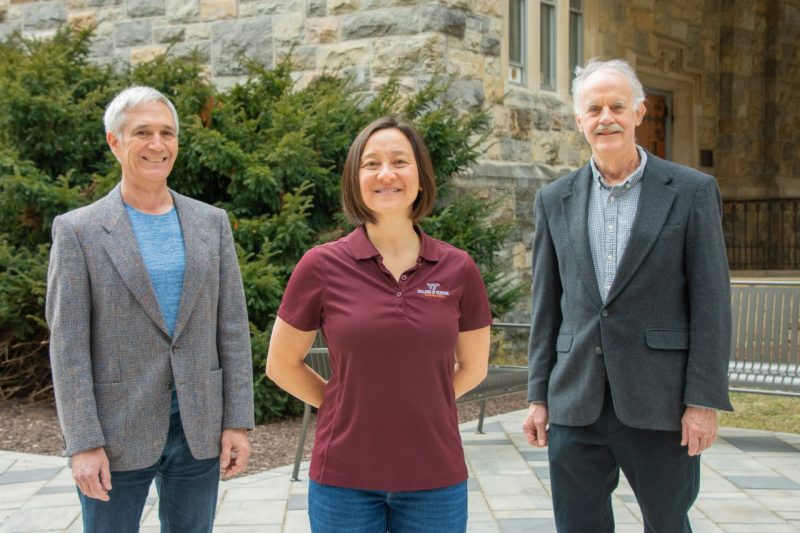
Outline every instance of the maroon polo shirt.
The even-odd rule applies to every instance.
[[[308,250],[291,275],[278,315],[291,326],[306,332],[321,328],[327,341],[333,371],[319,411],[309,477],[320,484],[371,490],[406,491],[446,487],[466,480],[467,474],[457,421],[453,384],[456,340],[459,332],[479,329],[491,323],[488,298],[479,270],[466,252],[432,238],[420,230],[421,249],[417,264],[396,280],[382,264],[382,258],[361,227],[337,241]]]

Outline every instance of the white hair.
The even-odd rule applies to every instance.
[[[177,136],[179,129],[179,122],[177,113],[175,107],[167,97],[157,90],[149,86],[132,85],[115,96],[106,108],[104,115],[104,124],[106,132],[112,132],[118,137],[122,137],[123,130],[127,118],[127,114],[131,109],[143,104],[150,102],[160,102],[166,105],[172,115],[175,126],[175,133]]]
[[[627,61],[620,59],[614,59],[607,61],[602,61],[592,57],[583,67],[579,66],[575,68],[575,77],[572,83],[572,91],[574,112],[577,115],[581,113],[580,105],[585,83],[588,78],[593,74],[601,70],[611,70],[625,77],[628,81],[633,94],[633,105],[636,108],[645,101],[644,89],[635,72]]]

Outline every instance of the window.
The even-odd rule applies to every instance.
[[[570,0],[569,21],[569,63],[570,81],[575,77],[575,68],[583,63],[583,0]]]
[[[526,9],[525,0],[509,0],[509,77],[510,81],[521,84],[525,83],[526,45]]]
[[[540,80],[541,88],[551,90],[556,89],[556,0],[541,0],[540,7]]]

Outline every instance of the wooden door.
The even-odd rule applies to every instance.
[[[653,93],[645,91],[645,97],[646,114],[641,124],[636,130],[636,139],[638,144],[652,153],[662,158],[668,158],[668,152],[667,147],[668,141],[668,123],[670,115],[669,105],[670,101],[669,94],[665,93]]]

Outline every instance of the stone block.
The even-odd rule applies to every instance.
[[[166,12],[168,20],[173,23],[186,23],[195,22],[200,19],[200,7],[197,0],[166,0]]]
[[[67,23],[71,26],[80,29],[86,29],[97,25],[98,21],[97,20],[96,12],[91,10],[84,11],[69,11],[67,17]]]
[[[152,37],[151,20],[141,20],[123,21],[115,24],[114,29],[115,43],[117,48],[126,47],[138,46],[152,43]]]
[[[165,15],[165,0],[138,0],[135,2],[128,2],[126,5],[126,13],[129,18],[135,18],[161,16]]]
[[[364,42],[346,43],[319,46],[317,50],[317,68],[322,69],[333,69],[358,65],[367,65],[370,61],[370,48],[368,43]]]
[[[495,37],[484,36],[481,41],[480,48],[482,53],[488,56],[499,57],[501,52],[501,41]]]
[[[406,8],[385,9],[348,14],[342,17],[340,34],[342,41],[418,33],[418,20],[419,14],[416,8],[410,7]]]
[[[216,22],[212,26],[212,59],[214,76],[240,76],[246,74],[246,70],[239,62],[242,56],[259,61],[268,68],[272,68],[272,26],[270,17],[233,20]]]
[[[478,0],[475,4],[475,10],[479,13],[487,15],[494,17],[502,17],[501,3],[497,0]]]
[[[339,17],[322,17],[320,18],[309,18],[305,20],[306,43],[311,44],[320,44],[333,43],[339,40]]]
[[[485,33],[489,32],[490,28],[490,22],[486,17],[473,14],[465,14],[465,21],[466,29],[474,31],[481,33]]]
[[[379,76],[390,75],[396,72],[401,74],[414,73],[427,73],[444,72],[446,52],[445,40],[441,34],[425,34],[415,36],[400,38],[395,37],[377,40],[373,44],[373,55],[372,60],[373,76]]]
[[[336,15],[358,11],[361,7],[361,0],[327,0],[327,8],[328,14]]]
[[[304,25],[305,19],[303,13],[287,13],[289,14],[277,15],[272,18],[273,29],[273,38],[276,46],[287,46],[303,44],[304,36]]]
[[[132,66],[134,66],[140,63],[145,63],[150,61],[166,52],[166,47],[162,45],[150,45],[152,46],[138,47],[131,49],[130,54],[130,62]]]
[[[200,17],[202,20],[209,21],[234,18],[237,16],[237,7],[236,0],[200,0]]]
[[[370,74],[370,70],[368,66],[355,66],[341,69],[341,75],[349,77],[352,79],[353,87],[354,90],[363,92],[370,91],[372,82]]]
[[[209,40],[211,37],[211,23],[195,23],[184,26],[185,30],[185,40],[188,41]]]
[[[382,8],[404,6],[416,5],[430,2],[430,0],[361,0],[361,9],[364,10],[378,9]]]
[[[308,71],[316,68],[316,47],[304,46],[306,47],[283,48],[276,50],[275,56],[276,58],[276,63],[281,63],[289,54],[293,71]]]
[[[100,57],[112,57],[114,50],[114,41],[112,36],[105,36],[103,37],[96,37],[91,41],[89,49],[89,56],[94,61]]]
[[[306,6],[304,0],[260,0],[253,2],[239,2],[238,7],[238,17],[241,18],[262,16],[291,13],[305,13]]]
[[[197,54],[198,60],[202,63],[206,64],[211,62],[211,47],[210,42],[196,41],[190,42],[180,42],[170,46],[168,52],[169,56],[174,57],[187,58]]]
[[[483,81],[480,79],[471,80],[467,79],[458,79],[450,83],[446,94],[452,99],[470,108],[477,108],[482,106],[485,100]]]
[[[155,43],[170,43],[181,42],[185,40],[186,28],[185,26],[175,25],[170,26],[162,26],[153,28],[153,38]]]
[[[482,79],[484,76],[484,56],[468,51],[460,50],[451,48],[448,52],[448,58],[450,62],[450,71],[460,77],[474,79]]]
[[[43,2],[21,6],[23,31],[29,32],[31,31],[55,29],[60,25],[66,23],[67,19],[67,13],[66,6],[60,2]]]
[[[498,143],[500,147],[500,156],[503,161],[519,161],[530,162],[532,158],[530,141],[507,138],[500,138]]]
[[[466,16],[462,10],[454,9],[439,5],[423,6],[420,10],[420,14],[422,21],[422,32],[428,32],[432,31],[444,33],[459,38],[463,38],[466,28]]]
[[[120,6],[124,5],[124,0],[85,0],[85,4],[84,7],[101,7],[116,6]]]
[[[326,0],[307,0],[306,7],[306,17],[323,17],[327,15],[327,4]]]

